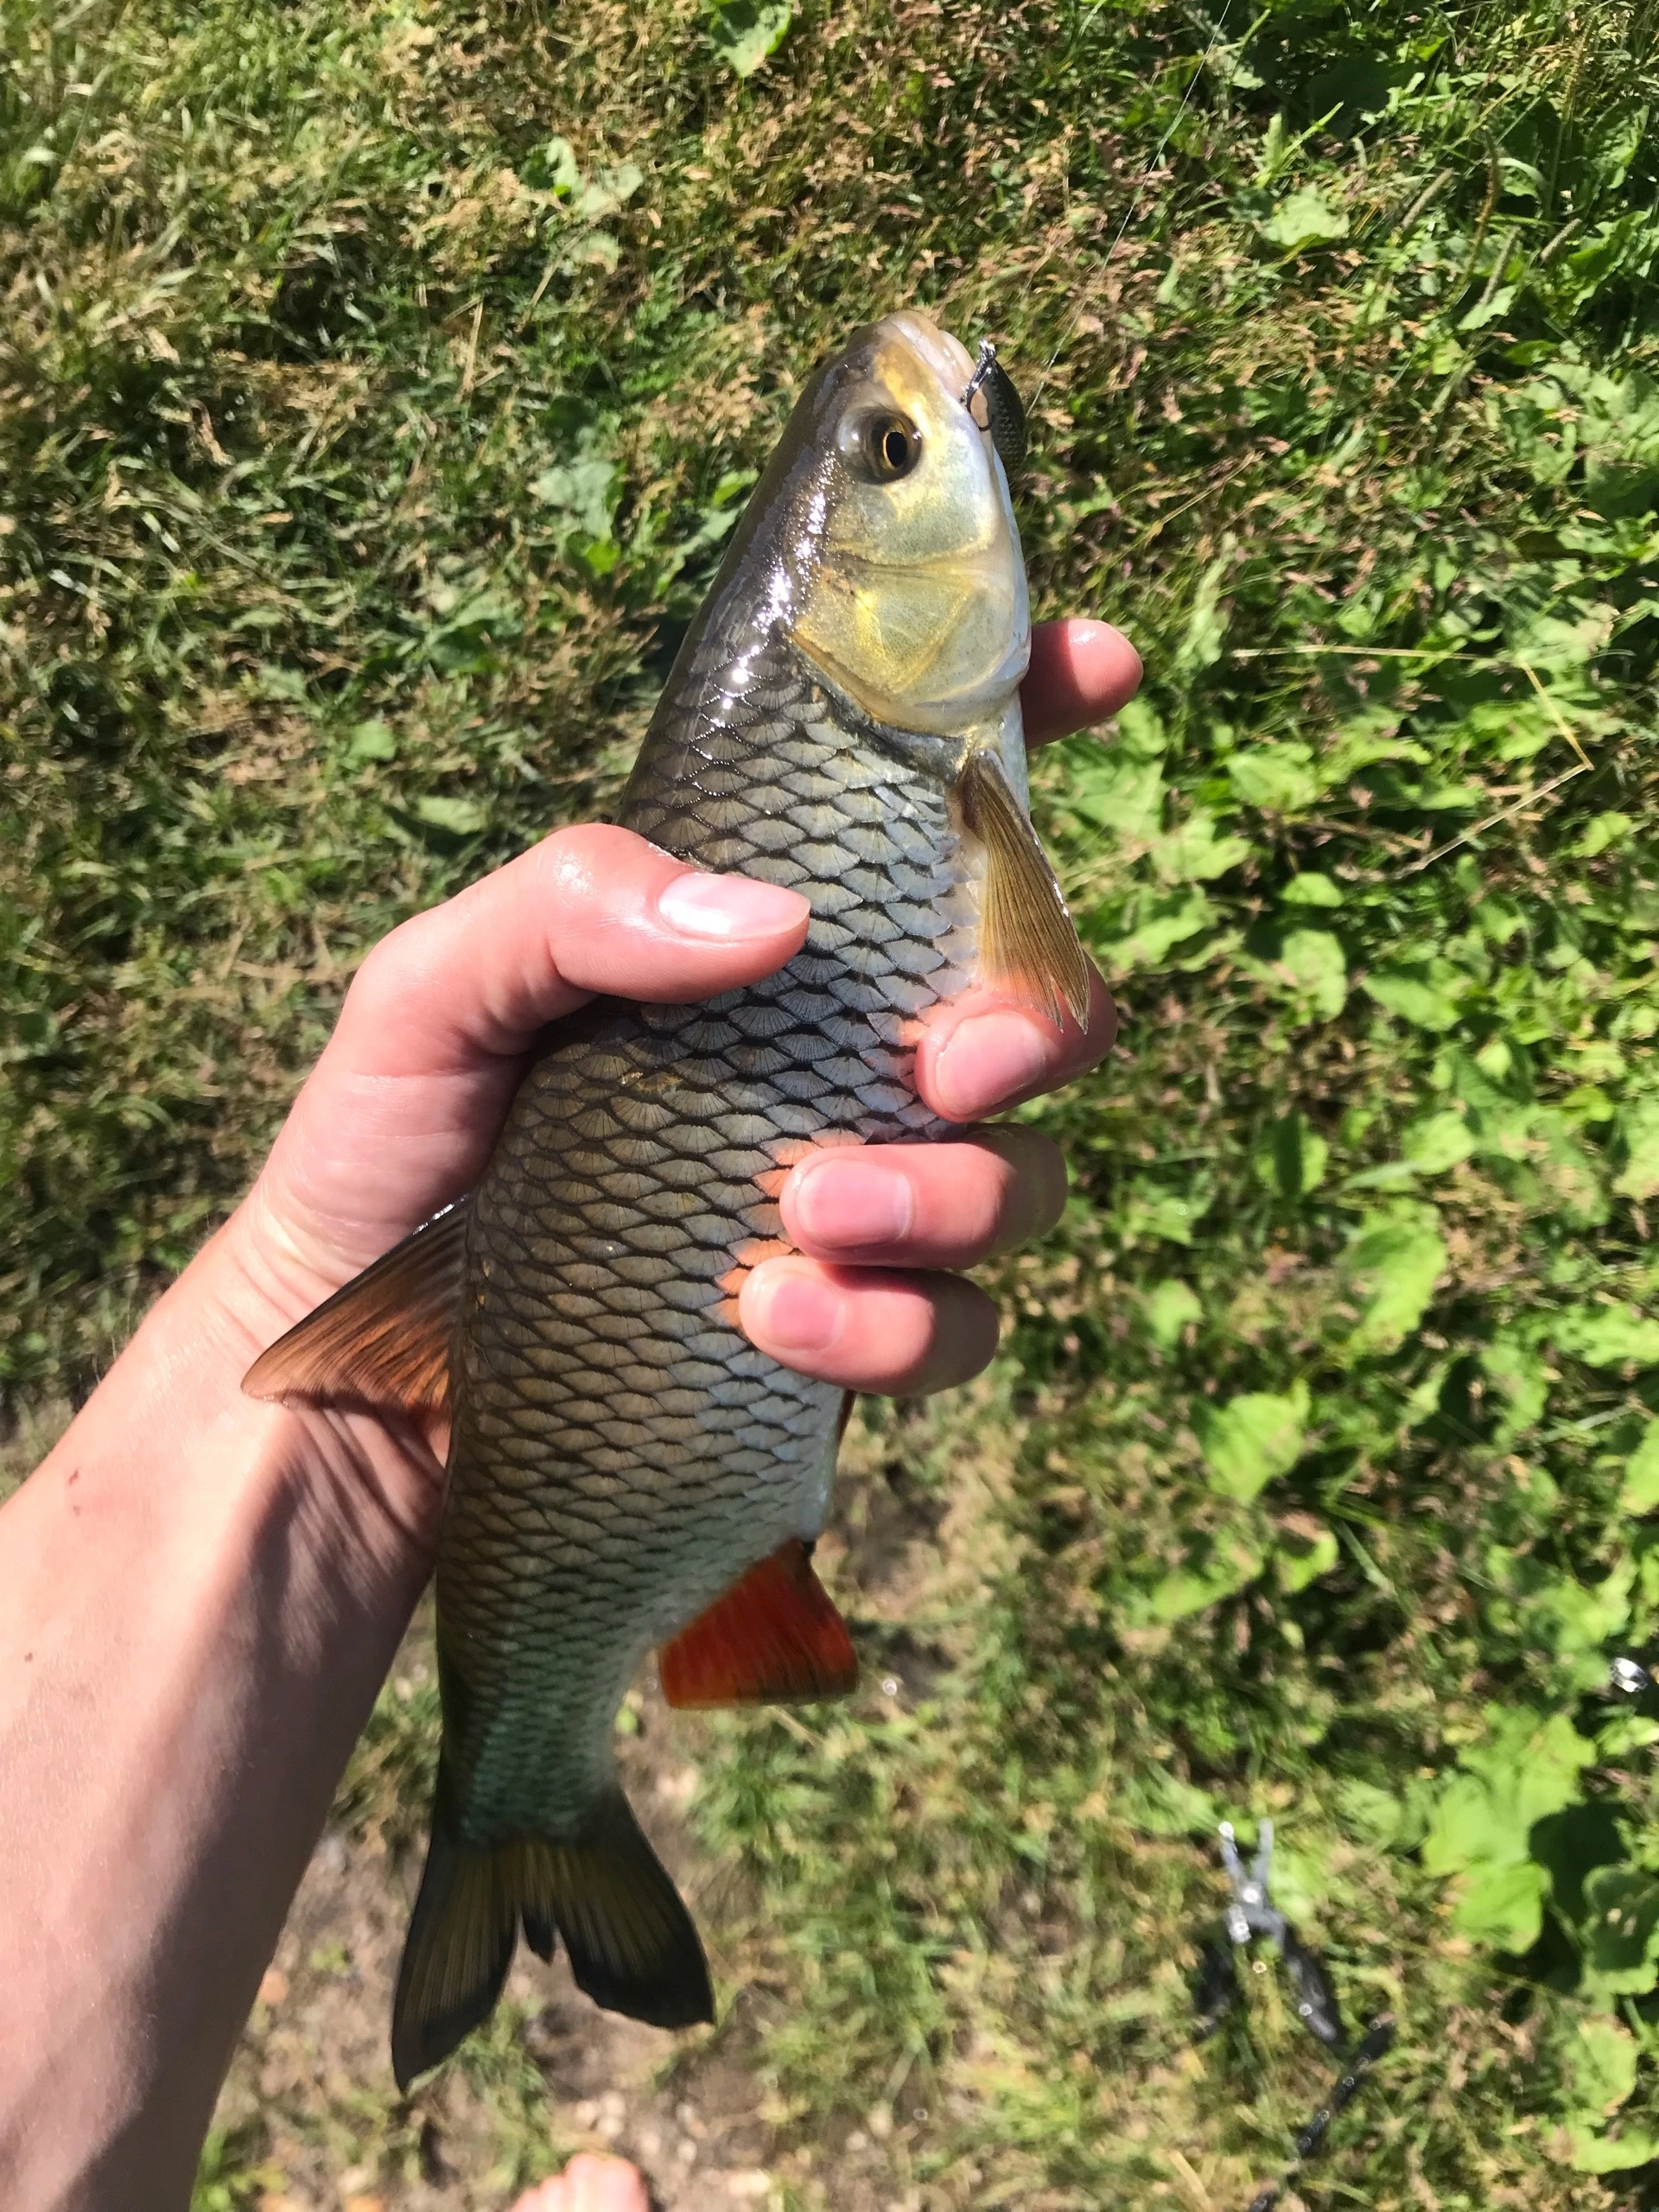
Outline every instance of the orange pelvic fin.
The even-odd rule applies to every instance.
[[[659,1673],[664,1697],[672,1707],[689,1708],[810,1701],[845,1695],[857,1685],[858,1664],[847,1626],[816,1576],[805,1543],[792,1539],[757,1566],[659,1650]]]
[[[442,1412],[448,1397],[451,1347],[461,1287],[469,1198],[463,1198],[429,1220],[342,1288],[262,1354],[243,1379],[243,1392],[258,1398]]]

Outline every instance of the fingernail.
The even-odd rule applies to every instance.
[[[843,1304],[839,1293],[817,1275],[801,1269],[779,1268],[759,1286],[762,1309],[758,1318],[770,1349],[788,1353],[816,1353],[830,1350],[842,1332],[844,1318]]]
[[[799,926],[810,912],[809,901],[798,892],[744,876],[711,874],[690,871],[672,879],[658,895],[658,914],[676,931],[693,938],[723,942],[773,935]]]
[[[934,1065],[932,1088],[938,1109],[950,1120],[969,1122],[1036,1084],[1052,1066],[1055,1052],[1052,1035],[1017,1014],[1000,1012],[972,1017],[956,1028],[942,1047]]]
[[[911,1228],[913,1209],[912,1188],[903,1173],[861,1160],[830,1157],[807,1162],[797,1173],[791,1204],[798,1235],[816,1245],[846,1252],[887,1246],[903,1238]]]

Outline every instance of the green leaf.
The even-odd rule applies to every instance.
[[[1274,958],[1242,963],[1263,982],[1290,996],[1300,1019],[1333,1020],[1341,1013],[1348,991],[1346,959],[1340,941],[1328,931],[1299,928],[1286,933]]]
[[[346,758],[349,765],[356,766],[372,761],[390,761],[397,756],[397,741],[394,733],[385,721],[377,718],[360,721],[353,726],[349,733]]]
[[[1232,754],[1226,762],[1227,773],[1240,798],[1246,804],[1273,812],[1293,813],[1307,807],[1318,796],[1321,785],[1313,766],[1313,755],[1310,747],[1297,741],[1251,747]]]
[[[1614,2172],[1647,2165],[1659,2157],[1659,2138],[1633,2128],[1615,2138],[1596,2133],[1592,2123],[1577,2118],[1566,2123],[1573,2169],[1592,2174]]]
[[[1149,700],[1137,696],[1121,708],[1114,721],[1110,753],[1144,760],[1161,758],[1167,748],[1168,738],[1162,721]]]
[[[1259,227],[1261,234],[1268,241],[1292,252],[1348,236],[1349,217],[1315,187],[1305,187],[1289,194]]]
[[[1344,893],[1332,879],[1323,874],[1310,872],[1293,876],[1281,887],[1278,895],[1282,904],[1325,908],[1338,907],[1344,904]]]
[[[1265,1141],[1254,1150],[1251,1160],[1258,1178],[1283,1198],[1295,1199],[1314,1190],[1324,1179],[1330,1152],[1327,1141],[1311,1130],[1305,1116],[1299,1110],[1284,1116],[1270,1127]]]
[[[1605,1673],[1600,1649],[1627,1624],[1636,1562],[1627,1555],[1594,1584],[1539,1563],[1530,1550],[1517,1553],[1496,1545],[1487,1553],[1487,1571],[1497,1588],[1510,1594],[1522,1640],[1530,1647],[1551,1654],[1567,1663],[1588,1659],[1582,1677],[1587,1688]]]
[[[1586,1963],[1607,1994],[1646,1993],[1659,1979],[1655,1951],[1659,1950],[1659,1879],[1651,1873],[1631,1866],[1614,1865],[1598,1868],[1588,1876],[1583,1887],[1586,1910],[1584,1932]]]
[[[1627,2101],[1635,2087],[1640,2049],[1630,2031],[1614,2019],[1595,2016],[1578,2020],[1563,2054],[1575,2096],[1584,2105],[1599,2113],[1609,2115]]]
[[[1255,1497],[1268,1482],[1291,1470],[1301,1454],[1308,1405],[1306,1388],[1299,1382],[1288,1395],[1255,1392],[1234,1397],[1207,1417],[1201,1431],[1201,1446],[1214,1490],[1246,1503]]]
[[[1213,1838],[1222,1808],[1211,1795],[1157,1765],[1147,1765],[1124,1778],[1123,1814],[1131,1826],[1153,1836],[1174,1837],[1194,1834]]]
[[[1205,1611],[1245,1586],[1260,1574],[1266,1557],[1262,1548],[1242,1532],[1224,1532],[1202,1550],[1196,1562],[1160,1579],[1147,1594],[1143,1602],[1146,1613],[1154,1621],[1168,1624]]]
[[[1516,1955],[1527,1951],[1537,1940],[1542,1927],[1542,1904],[1548,1882],[1542,1868],[1524,1861],[1507,1864],[1478,1864],[1464,1875],[1452,1920],[1458,1932],[1474,1941]]]
[[[1605,811],[1592,817],[1570,849],[1574,857],[1596,858],[1611,845],[1623,841],[1636,826],[1633,817],[1618,811]]]
[[[1402,970],[1376,970],[1363,978],[1363,988],[1384,1009],[1419,1027],[1438,1033],[1452,1029],[1460,1019],[1459,1000],[1467,988],[1468,979],[1446,962],[1437,961],[1414,974]]]
[[[488,590],[467,593],[445,588],[429,593],[439,617],[423,640],[424,652],[436,667],[446,673],[485,672],[497,665],[500,648],[516,639],[524,629],[521,608],[502,593]]]
[[[1067,794],[1075,810],[1121,839],[1148,843],[1160,836],[1165,791],[1160,758],[1096,747],[1075,766]]]
[[[423,797],[411,803],[410,810],[419,822],[455,836],[471,836],[489,827],[488,809],[475,800],[433,795]]]
[[[1175,945],[1206,929],[1215,918],[1215,911],[1206,894],[1196,887],[1158,896],[1143,897],[1134,906],[1135,925],[1127,935],[1100,948],[1113,973],[1122,976],[1136,969],[1159,967]]]
[[[1471,1156],[1476,1146],[1465,1116],[1453,1109],[1446,1109],[1410,1125],[1403,1134],[1402,1155],[1406,1164],[1417,1173],[1428,1175],[1441,1173]]]
[[[1501,1332],[1480,1353],[1480,1365],[1506,1404],[1496,1441],[1505,1447],[1536,1424],[1547,1403],[1550,1376],[1535,1342],[1510,1332]]]
[[[1580,1794],[1579,1774],[1595,1758],[1594,1748],[1562,1714],[1543,1715],[1529,1708],[1488,1708],[1485,1739],[1464,1751],[1459,1769],[1440,1789],[1422,1851],[1429,1872],[1460,1878],[1455,1922],[1464,1934],[1512,1952],[1526,1950],[1541,1932],[1547,1870],[1529,1857],[1533,1826],[1574,1801]]]
[[[1659,1507],[1659,1421],[1648,1421],[1639,1443],[1627,1461],[1619,1501],[1620,1510],[1629,1514],[1643,1514]]]
[[[1340,1783],[1337,1801],[1339,1817],[1349,1832],[1376,1849],[1386,1849],[1393,1844],[1404,1826],[1405,1808],[1397,1795],[1358,1777],[1351,1777]]]
[[[1626,1150],[1626,1165],[1613,1184],[1613,1191],[1640,1203],[1659,1193],[1659,1100],[1643,1099],[1620,1116],[1620,1131]]]
[[[591,538],[610,538],[616,501],[615,485],[617,472],[614,462],[598,457],[590,457],[543,469],[529,486],[533,498],[553,509]]]
[[[1648,1318],[1626,1304],[1572,1307],[1556,1317],[1552,1332],[1558,1350],[1598,1368],[1650,1367],[1659,1363],[1659,1321]]]
[[[534,189],[550,191],[563,198],[580,189],[582,181],[582,171],[571,141],[561,135],[554,135],[526,157],[522,172],[524,181]]]
[[[1281,1522],[1274,1563],[1278,1581],[1287,1594],[1294,1594],[1336,1567],[1341,1552],[1336,1533],[1308,1516]]]
[[[1395,1351],[1421,1320],[1447,1260],[1447,1250],[1433,1208],[1405,1203],[1363,1220],[1343,1256],[1343,1265],[1366,1301],[1361,1320],[1349,1338],[1350,1348],[1364,1353]]]
[[[780,46],[794,19],[793,0],[721,0],[715,11],[710,36],[717,54],[741,78],[751,77]]]
[[[1190,1245],[1195,1224],[1208,1210],[1211,1194],[1202,1188],[1177,1192],[1147,1185],[1131,1187],[1122,1211],[1122,1232],[1126,1243],[1164,1241]]]
[[[1215,817],[1198,810],[1175,830],[1155,843],[1153,857],[1154,868],[1162,880],[1170,882],[1211,881],[1248,858],[1252,849],[1248,840],[1238,836],[1218,835]]]
[[[1147,1298],[1145,1310],[1147,1325],[1155,1342],[1164,1350],[1170,1350],[1179,1341],[1187,1326],[1202,1317],[1202,1303],[1186,1283],[1174,1277],[1160,1281]]]
[[[1231,564],[1230,556],[1224,553],[1207,565],[1200,577],[1185,630],[1175,653],[1174,666],[1178,675],[1190,676],[1214,664],[1219,658],[1228,624],[1229,612],[1220,602],[1221,582]]]

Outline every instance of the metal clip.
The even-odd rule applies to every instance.
[[[1246,1872],[1236,1847],[1236,1833],[1230,1822],[1223,1822],[1219,1828],[1221,1855],[1234,1898],[1226,1913],[1227,1929],[1235,1944],[1245,1943],[1255,1935],[1264,1936],[1282,1949],[1287,1923],[1270,1901],[1270,1881],[1274,1840],[1274,1823],[1265,1819],[1260,1824],[1260,1843],[1249,1872]]]
[[[979,344],[977,361],[969,380],[961,395],[961,404],[969,407],[997,365],[997,352],[995,344],[988,340],[982,340]]]

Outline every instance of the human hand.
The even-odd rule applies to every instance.
[[[522,2194],[512,2212],[650,2212],[650,2197],[639,2171],[623,2158],[583,2152],[574,2158],[559,2175]]]
[[[696,1000],[760,979],[789,959],[803,942],[809,911],[799,893],[738,876],[707,876],[617,828],[588,825],[556,832],[513,863],[390,935],[363,963],[327,1048],[305,1086],[236,1226],[238,1256],[264,1344],[474,1181],[488,1158],[538,1032],[597,992],[670,1002]],[[754,1268],[743,1287],[739,1313],[751,1339],[784,1363],[856,1390],[920,1393],[963,1380],[988,1361],[996,1343],[995,1308],[955,1272],[1052,1226],[1065,1200],[1065,1171],[1056,1148],[1033,1131],[1011,1127],[943,1144],[822,1148],[792,1169],[779,1196],[785,1229],[798,1252]],[[964,1124],[1071,1077],[1098,1061],[1112,1040],[1111,1002],[1098,982],[1089,1030],[1058,1025],[981,988],[940,1007],[925,1024],[916,1058],[918,1088],[938,1113]],[[1108,625],[1067,621],[1039,628],[1023,703],[1035,744],[1104,717],[1131,696],[1141,671],[1132,648]],[[429,1461],[417,1471],[429,1493],[436,1469]]]
[[[237,1386],[255,1355],[479,1176],[539,1030],[594,991],[689,1001],[766,976],[798,949],[808,917],[797,893],[692,870],[620,830],[564,831],[374,950],[250,1198],[156,1306],[46,1461],[0,1510],[0,1853],[13,1878],[0,1911],[0,2168],[31,2202],[99,2200],[145,2208],[182,2202],[222,2069],[334,1789],[429,1567],[442,1494],[442,1439],[430,1426],[348,1408],[289,1408],[251,1401]],[[1058,1156],[1030,1130],[1004,1129],[936,1146],[826,1149],[791,1171],[780,1202],[797,1253],[753,1271],[740,1310],[753,1338],[780,1358],[853,1388],[918,1390],[958,1380],[990,1356],[996,1323],[988,1300],[948,1272],[1050,1224],[1064,1197]],[[937,1110],[966,1122],[1083,1071],[1106,1050],[1112,1024],[1103,990],[1086,1037],[975,992],[937,1011],[918,1045],[918,1082]],[[1104,626],[1074,623],[1038,632],[1027,705],[1035,739],[1086,724],[1124,702],[1139,675],[1133,652]],[[639,2212],[615,2197],[627,2174],[608,2167],[555,2183],[546,2212]]]

